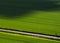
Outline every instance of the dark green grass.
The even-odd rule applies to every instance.
[[[30,36],[20,35],[16,34],[18,35],[14,34],[15,35],[12,34],[0,32],[0,43],[60,43],[60,41],[52,40],[50,40],[42,38],[34,37]]]
[[[30,15],[21,17],[13,18],[8,18],[0,17],[0,27],[7,28],[15,29],[27,31],[36,32],[48,34],[60,35],[60,11],[32,11],[32,13],[27,13]]]

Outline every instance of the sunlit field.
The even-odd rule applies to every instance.
[[[4,17],[0,17],[0,27],[12,29],[22,30],[26,31],[35,32],[43,33],[47,34],[60,35],[60,11],[33,11],[30,13],[28,13],[28,15],[20,17],[21,16],[14,18],[10,18]]]
[[[33,32],[45,34],[56,35],[56,36],[60,36],[60,1],[58,0],[7,0],[9,1],[5,0],[1,0],[0,3],[0,28],[4,28],[11,29],[20,30],[24,31]],[[0,32],[0,43],[60,43],[59,41],[50,39],[36,37],[24,35],[13,34],[11,33]]]
[[[0,32],[0,43],[60,43],[60,41],[52,40],[41,38],[29,36],[21,35],[16,34],[18,35],[14,34],[15,35],[12,34]]]

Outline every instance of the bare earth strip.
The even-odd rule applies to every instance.
[[[48,38],[49,39],[60,40],[60,36],[49,35],[36,33],[32,32],[21,31],[17,30],[8,29],[4,28],[6,29],[2,28],[0,28],[1,33],[2,32],[6,32],[18,34],[27,35],[39,37]]]

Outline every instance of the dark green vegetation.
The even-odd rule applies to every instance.
[[[42,38],[33,37],[29,36],[17,35],[10,34],[8,33],[4,33],[0,32],[0,43],[60,43],[60,41],[55,41]]]
[[[7,0],[9,1],[5,0],[1,0],[0,3],[0,16],[11,17],[19,16],[23,15],[27,15],[25,14],[28,13],[32,11],[33,10],[46,10],[44,11],[49,10],[56,10],[60,8],[60,5],[58,3],[60,2],[57,0],[54,1],[50,0]]]

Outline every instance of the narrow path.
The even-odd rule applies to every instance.
[[[7,29],[0,28],[1,33],[2,32],[6,32],[18,34],[26,35],[39,37],[48,38],[49,39],[60,40],[60,35],[59,37],[57,36],[52,35],[40,34],[31,32],[21,31],[17,30]]]

